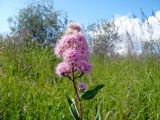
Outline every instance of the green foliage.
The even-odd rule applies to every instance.
[[[81,96],[81,99],[85,100],[89,100],[94,98],[100,89],[101,89],[105,86],[103,84],[99,84],[101,85],[98,85],[94,88],[90,90],[85,91]]]
[[[60,11],[55,10],[53,5],[53,1],[51,0],[47,2],[36,2],[33,4],[29,4],[24,8],[22,8],[19,12],[17,17],[12,17],[8,19],[9,23],[10,23],[10,27],[13,35],[18,37],[20,41],[27,40],[37,41],[40,43],[55,43],[58,38],[60,37],[64,30],[67,23],[67,18],[61,14],[60,15]]]
[[[142,55],[146,57],[149,56],[157,57],[158,56],[159,58],[160,54],[160,39],[156,39],[158,40],[154,40],[146,41],[142,42]]]
[[[96,115],[95,120],[101,120],[100,109],[100,105],[97,105],[96,108]]]
[[[110,22],[106,20],[102,20],[98,23],[95,23],[88,26],[87,31],[88,29],[88,33],[90,33],[89,38],[90,45],[94,54],[103,54],[101,55],[106,54],[104,55],[108,54],[112,55],[114,53],[115,43],[119,41],[120,40],[120,36],[118,34],[118,29],[115,25],[114,22]]]
[[[69,106],[69,109],[71,113],[71,114],[75,120],[80,120],[80,118],[77,110],[76,105],[70,98],[67,93],[66,96]]]
[[[0,120],[30,120],[34,119],[45,120],[71,120],[72,118],[69,112],[68,108],[68,104],[64,93],[68,93],[72,96],[74,96],[72,84],[66,79],[61,79],[56,77],[54,71],[55,65],[60,61],[54,57],[52,48],[46,48],[42,49],[39,45],[34,45],[18,47],[14,45],[10,44],[6,45],[0,43],[0,47],[4,49],[0,54]],[[105,86],[100,94],[97,94],[96,97],[88,102],[82,101],[84,108],[84,120],[90,120],[96,116],[96,111],[94,106],[100,104],[99,112],[102,120],[141,120],[152,119],[150,120],[160,119],[160,69],[160,59],[158,58],[149,57],[145,59],[141,58],[131,58],[127,57],[123,58],[106,58],[94,56],[91,56],[91,62],[93,66],[92,73],[86,77],[81,78],[88,86],[88,88],[94,88],[95,84],[103,83]]]

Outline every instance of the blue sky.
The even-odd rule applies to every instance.
[[[146,15],[150,16],[153,9],[155,12],[160,10],[160,0],[109,0],[111,1],[107,0],[55,0],[55,7],[57,10],[61,10],[68,15],[69,19],[71,19],[82,24],[87,25],[101,19],[111,19],[113,16],[118,15],[123,16],[133,13],[140,17],[140,8],[142,8]],[[16,15],[18,13],[19,9],[24,7],[25,0],[21,1],[23,0],[0,0],[0,33],[4,33],[9,31],[9,30],[8,22],[7,21],[8,17]]]

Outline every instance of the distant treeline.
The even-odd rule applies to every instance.
[[[6,43],[9,42],[20,45],[24,43],[35,43],[41,45],[42,47],[51,46],[49,45],[54,46],[56,43],[58,39],[60,39],[68,23],[72,21],[68,19],[67,15],[62,12],[55,9],[54,6],[54,1],[50,0],[46,0],[45,2],[41,1],[30,3],[24,8],[20,9],[18,16],[14,16],[9,18],[8,20],[10,27],[11,33],[5,36],[0,35],[0,40]],[[132,36],[127,30],[126,32],[123,36],[119,34],[118,30],[119,28],[115,25],[114,20],[110,21],[106,20],[101,20],[96,23],[94,23],[84,27],[84,30],[86,34],[88,43],[90,47],[91,53],[101,55],[114,56],[118,56],[120,55],[117,51],[117,45],[119,44],[126,39],[126,53],[121,55],[139,56],[146,56],[150,55],[155,56],[159,56],[160,54],[160,38],[158,39],[153,39],[152,34],[153,36],[153,32],[151,27],[150,26],[149,21],[148,24],[150,40],[146,41],[142,41],[140,44],[140,53],[138,53],[135,47],[134,42],[132,38]],[[143,19],[147,20],[145,15],[143,11],[141,11],[142,15],[142,21]]]

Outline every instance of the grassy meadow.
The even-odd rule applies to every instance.
[[[1,49],[0,54],[0,120],[72,120],[72,117],[69,112],[68,105],[65,95],[66,92],[72,97],[74,96],[74,92],[72,84],[67,78],[60,78],[56,76],[54,71],[55,67],[59,60],[54,56],[52,48],[42,48],[37,45],[33,46],[29,46],[25,45],[20,47],[10,44],[11,45],[0,44]],[[160,59],[156,58],[149,57],[145,58],[123,57],[107,58],[108,57],[98,56],[93,55],[89,58],[92,64],[92,73],[80,79],[80,80],[86,82],[89,88],[91,88],[97,84],[102,83],[106,86],[97,94],[96,98],[87,102],[83,102],[84,112],[84,120],[91,120],[95,114],[95,106],[99,103],[101,114],[102,120],[160,120]]]

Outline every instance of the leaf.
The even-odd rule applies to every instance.
[[[77,110],[76,107],[75,103],[72,101],[68,95],[67,93],[66,96],[69,106],[69,109],[71,113],[72,117],[73,115],[74,120],[80,120],[80,118]]]
[[[95,97],[99,90],[103,88],[104,86],[105,85],[101,84],[99,85],[98,85],[94,88],[85,92],[81,95],[81,98],[84,100],[89,100]]]
[[[95,120],[101,120],[100,112],[99,108],[100,110],[100,105],[97,105],[96,108],[96,115]]]
[[[105,86],[102,84],[98,85],[94,88],[94,89],[98,91],[99,90],[103,88]]]

